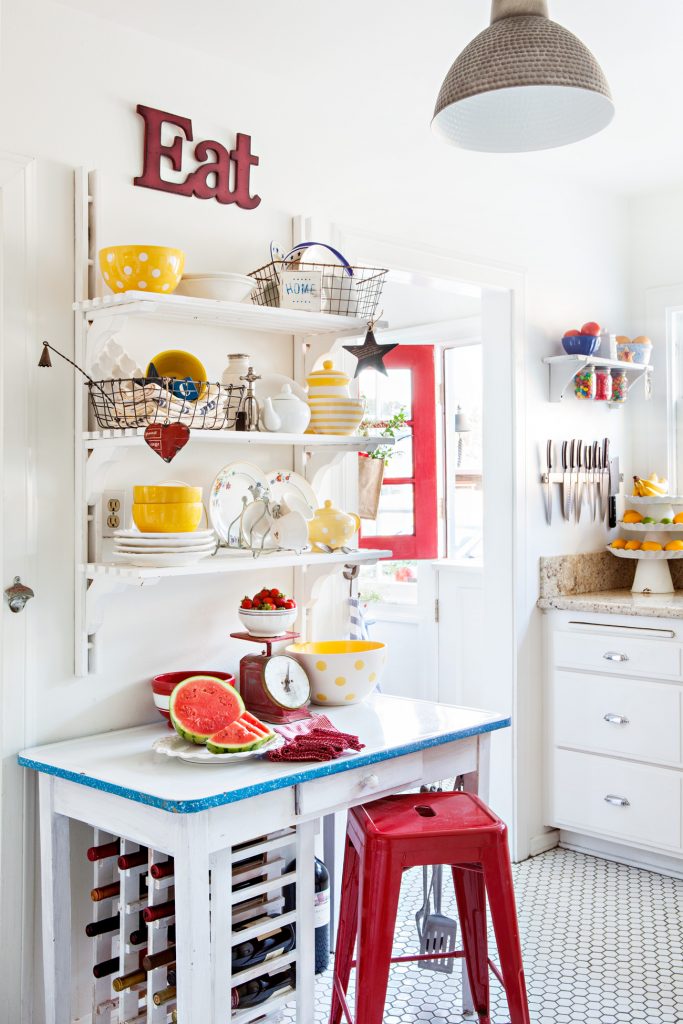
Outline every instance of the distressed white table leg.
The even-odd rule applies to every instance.
[[[210,920],[210,893],[209,880],[210,860],[208,844],[208,812],[180,815],[178,822],[178,841],[175,854],[175,896],[177,1002],[178,1017],[182,1024],[204,1024],[211,1020],[212,988],[212,974]]]
[[[232,971],[231,967],[232,947],[232,876],[231,849],[227,848],[211,855],[211,886],[213,893],[211,920],[211,946],[212,964],[222,965],[222,969],[212,970],[213,1011],[212,1024],[225,1024],[230,1020],[231,1006]]]
[[[478,742],[477,771],[463,775],[464,791],[478,795],[483,801],[488,801],[489,785],[490,750],[490,733],[479,735]],[[471,993],[467,971],[466,963],[463,958],[462,965],[462,1013],[467,1016],[474,1016],[474,1005]]]
[[[315,1018],[315,959],[314,932],[315,928],[314,911],[314,859],[315,855],[314,840],[316,824],[314,820],[297,825],[296,854],[296,927],[297,945],[296,968],[296,990],[297,1024],[312,1024]]]
[[[335,948],[340,902],[343,855],[347,820],[347,813],[342,811],[326,815],[323,819],[323,858],[330,875],[330,952],[334,952]]]
[[[39,808],[40,830],[43,964],[46,1024],[71,1024],[71,898],[70,875],[69,819],[54,812],[54,777],[41,773],[39,781]]]

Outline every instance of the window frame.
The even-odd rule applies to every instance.
[[[392,560],[427,560],[438,558],[437,445],[437,407],[435,357],[435,345],[400,345],[383,359],[387,369],[407,369],[411,371],[411,387],[412,399],[411,418],[405,422],[410,426],[413,438],[413,465],[411,477],[390,476],[386,471],[382,485],[413,485],[413,498],[414,533],[407,535],[375,535],[368,537],[360,536],[360,547],[365,548],[387,548],[392,550]]]

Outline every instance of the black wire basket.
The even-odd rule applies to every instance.
[[[105,429],[137,428],[156,423],[183,423],[193,429],[218,430],[234,428],[237,414],[242,405],[246,389],[244,385],[226,385],[204,381],[178,380],[171,378],[123,378],[88,382],[89,399],[94,418],[99,427]]]
[[[330,264],[301,261],[296,263],[279,260],[272,260],[248,275],[258,282],[251,296],[253,304],[274,307],[280,307],[280,283],[283,270],[307,272],[317,271],[321,273],[321,311],[330,314],[368,319],[373,319],[380,301],[387,273],[386,269],[371,267],[347,267],[340,264]]]

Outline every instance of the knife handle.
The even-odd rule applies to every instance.
[[[568,467],[567,455],[568,447],[568,443],[565,439],[562,443],[561,451],[561,455],[562,467],[565,472]]]
[[[547,440],[546,460],[547,472],[550,473],[553,467],[553,444],[552,439]]]
[[[617,524],[617,513],[616,496],[612,495],[609,497],[608,516],[608,524],[610,529],[616,528]]]

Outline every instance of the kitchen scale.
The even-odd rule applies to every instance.
[[[273,638],[260,638],[246,632],[236,632],[229,635],[233,638],[263,645],[266,649],[259,654],[247,654],[240,660],[239,691],[247,709],[261,720],[273,724],[287,724],[312,717],[307,708],[310,698],[310,682],[304,669],[295,659],[283,654],[272,654],[273,645],[298,639],[301,634],[292,631]]]

